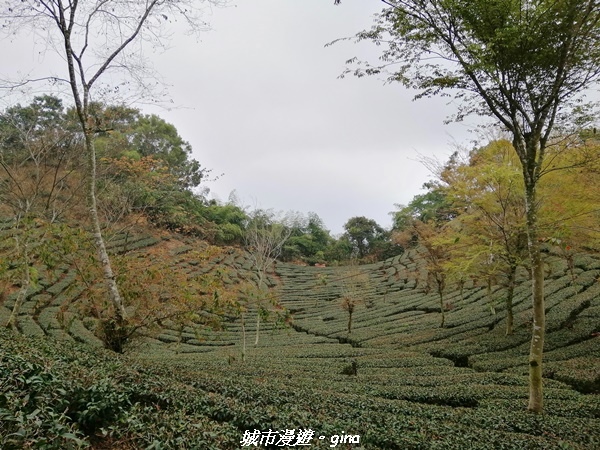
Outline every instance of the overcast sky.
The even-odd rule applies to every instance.
[[[352,216],[367,216],[386,228],[392,224],[389,215],[396,203],[408,203],[429,177],[427,170],[418,162],[419,154],[446,159],[456,143],[467,145],[472,136],[467,124],[444,125],[443,120],[454,111],[445,99],[412,101],[413,94],[398,85],[386,85],[377,78],[338,78],[349,58],[357,56],[374,60],[379,54],[376,46],[343,42],[330,47],[324,45],[337,38],[346,37],[371,26],[373,14],[381,10],[383,4],[377,0],[344,0],[341,6],[333,6],[333,0],[237,0],[237,6],[214,9],[207,18],[213,29],[202,35],[200,42],[179,32],[174,33],[169,51],[150,56],[156,69],[170,86],[173,110],[153,110],[140,106],[144,111],[155,112],[176,126],[181,136],[192,145],[194,158],[221,178],[208,184],[212,196],[226,202],[233,189],[244,205],[317,213],[334,234],[341,232],[344,223]],[[39,61],[22,60],[4,45],[2,72],[12,71],[11,63],[21,65]]]

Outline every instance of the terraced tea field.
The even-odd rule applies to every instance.
[[[515,328],[513,335],[505,336],[504,289],[494,286],[489,297],[486,287],[467,284],[462,291],[449,290],[446,297],[446,326],[440,329],[439,300],[434,292],[427,293],[418,274],[425,271],[417,250],[393,259],[374,264],[350,268],[306,267],[279,263],[269,281],[279,292],[281,304],[290,313],[289,326],[281,322],[262,323],[259,344],[254,347],[255,311],[249,311],[244,324],[248,348],[245,362],[241,362],[242,324],[239,319],[227,323],[223,332],[195,327],[179,329],[164,322],[163,328],[136,341],[124,356],[77,346],[72,340],[99,347],[101,342],[95,337],[93,319],[76,317],[78,288],[68,267],[58,272],[29,295],[18,322],[23,335],[63,339],[62,347],[53,347],[51,341],[26,338],[12,342],[3,332],[4,348],[11,348],[44,373],[52,372],[67,385],[83,386],[77,393],[102,385],[107,398],[120,398],[111,407],[124,413],[82,433],[83,442],[100,448],[159,448],[238,449],[245,433],[292,430],[312,430],[315,434],[308,448],[387,449],[600,449],[600,256],[582,255],[575,258],[574,282],[566,263],[550,251],[546,255],[547,334],[545,360],[545,415],[537,416],[527,413],[527,358],[530,334],[530,288],[524,271],[514,298]],[[172,246],[173,270],[185,270],[192,275],[223,269],[231,284],[251,276],[252,266],[242,254],[233,250],[202,266],[185,258],[194,243]],[[145,252],[162,242],[140,237],[137,249],[114,246],[113,251]],[[24,363],[3,356],[1,369],[19,371]],[[349,311],[343,307],[343,298],[351,295],[357,298],[348,332]],[[335,444],[331,437],[350,435],[354,440]],[[76,378],[84,365],[89,372],[85,381]],[[9,298],[0,314],[3,321],[11,305]],[[283,448],[274,440],[261,448]],[[58,319],[57,308],[62,308],[63,319]]]

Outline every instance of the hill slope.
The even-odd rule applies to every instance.
[[[515,298],[515,334],[504,336],[503,289],[493,286],[491,300],[485,288],[469,285],[448,293],[446,327],[439,328],[439,302],[433,293],[427,294],[414,275],[424,268],[416,250],[393,259],[357,268],[318,268],[279,264],[269,283],[278,286],[282,304],[291,314],[292,328],[279,323],[263,323],[258,347],[249,346],[245,363],[241,361],[242,323],[238,320],[227,323],[223,332],[191,327],[179,329],[164,322],[163,328],[137,340],[123,357],[100,349],[100,342],[94,335],[94,321],[76,316],[78,285],[67,266],[32,291],[18,319],[23,338],[1,332],[0,380],[1,448],[19,448],[46,440],[50,448],[91,447],[98,448],[241,448],[244,432],[276,430],[278,440],[291,428],[296,439],[304,429],[313,430],[312,448],[481,448],[600,448],[600,282],[600,257],[580,254],[575,260],[575,282],[558,255],[547,253],[547,336],[545,375],[546,413],[540,417],[526,413],[529,324],[529,287],[524,273]],[[250,277],[251,266],[243,255],[233,250],[202,266],[185,260],[185,254],[198,243],[171,244],[172,269],[207,272],[226,268],[230,283]],[[140,235],[115,251],[137,252],[141,258],[166,241]],[[351,294],[361,296],[354,309],[350,334],[343,298]],[[247,335],[255,332],[252,310],[243,325]],[[70,320],[56,320],[67,296],[66,313],[71,313]],[[7,315],[10,297],[0,313]],[[282,448],[274,440],[268,448]],[[64,340],[60,345],[48,336]],[[84,341],[83,347],[71,341]]]

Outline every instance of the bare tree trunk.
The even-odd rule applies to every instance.
[[[88,158],[88,174],[89,178],[88,183],[88,197],[90,217],[92,222],[92,232],[97,251],[98,257],[103,270],[105,285],[110,299],[115,309],[115,313],[118,326],[127,320],[127,314],[118,288],[102,233],[97,210],[96,187],[96,152],[91,131],[87,130],[85,134],[86,147]]]
[[[434,279],[439,297],[440,303],[441,321],[440,328],[443,328],[445,324],[445,308],[444,301],[445,279],[445,275],[441,272],[436,272]]]
[[[488,274],[487,280],[487,284],[486,295],[488,300],[488,304],[490,311],[492,315],[496,315],[496,311],[493,303],[492,296],[492,281],[493,283],[492,277]]]
[[[440,302],[441,321],[440,328],[443,328],[445,324],[445,312],[444,301],[443,290],[438,290],[438,291]]]
[[[507,312],[506,326],[506,330],[505,334],[510,336],[513,332],[514,323],[513,306],[513,302],[515,285],[516,277],[516,265],[511,265],[509,275],[507,290],[506,304]]]
[[[242,334],[242,362],[245,362],[246,352],[246,336],[245,321],[245,317],[244,313],[241,314]]]
[[[24,266],[22,276],[21,285],[14,305],[6,325],[7,328],[11,328],[16,331],[18,330],[17,323],[17,317],[20,311],[21,306],[25,300],[27,292],[31,283],[31,276],[29,264],[29,256],[27,247],[25,243],[23,250],[23,264]],[[17,239],[17,246],[18,244],[18,237]]]
[[[261,307],[260,303],[268,294],[268,293],[263,297],[262,293],[263,283],[264,285],[263,277],[266,275],[261,271],[259,271],[258,276],[258,283],[259,297],[257,305],[256,329],[256,331],[254,346],[257,347],[259,342],[260,330],[260,317]]]
[[[348,331],[349,335],[351,333],[352,321],[352,316],[353,312],[349,311],[348,327]]]
[[[92,227],[92,232],[98,256],[104,275],[104,282],[107,289],[109,298],[115,309],[115,324],[118,329],[122,326],[128,317],[117,285],[103,237],[97,210],[96,189],[96,152],[93,133],[96,132],[90,127],[89,118],[89,91],[96,78],[101,75],[109,64],[108,60],[96,74],[89,83],[85,81],[85,71],[82,64],[81,54],[76,59],[72,44],[72,29],[74,25],[74,17],[76,6],[71,6],[71,14],[69,22],[61,4],[59,26],[62,34],[69,75],[69,80],[78,117],[84,135],[88,166],[88,205]],[[76,67],[78,67],[82,93],[78,87]],[[140,24],[145,20],[145,15]],[[131,39],[135,38],[136,33]]]
[[[542,361],[545,333],[544,280],[544,274],[539,241],[538,242],[537,220],[536,187],[534,183],[526,183],[526,203],[527,223],[528,245],[532,267],[533,326],[529,360],[529,397],[528,410],[540,414],[543,410]]]
[[[259,340],[260,319],[260,311],[261,310],[257,311],[256,326],[256,333],[254,345],[255,347],[258,346]]]

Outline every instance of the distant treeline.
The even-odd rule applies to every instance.
[[[459,247],[470,249],[461,261],[464,266],[481,266],[481,258],[499,257],[508,246],[515,255],[507,264],[516,264],[524,261],[520,254],[526,251],[524,225],[524,196],[519,163],[509,141],[498,140],[463,154],[455,153],[448,162],[435,166],[436,179],[425,184],[426,191],[393,213],[393,229],[384,229],[374,220],[364,217],[351,217],[344,226],[344,233],[334,237],[316,213],[279,215],[269,211],[258,212],[264,220],[290,228],[281,256],[281,260],[309,264],[342,264],[352,262],[373,262],[401,254],[406,246],[431,239],[456,241],[454,258]],[[208,183],[212,172],[192,157],[192,146],[182,138],[175,127],[157,116],[144,114],[138,109],[125,106],[96,103],[91,107],[98,161],[98,191],[99,209],[106,226],[122,222],[141,220],[160,228],[200,237],[215,245],[244,246],[246,228],[257,213],[245,207],[233,195],[227,203],[208,199]],[[25,203],[42,215],[85,221],[83,138],[74,110],[64,106],[60,98],[47,95],[36,97],[29,105],[9,107],[0,114],[0,213],[8,219],[22,210]],[[542,231],[546,239],[567,248],[584,247],[591,249],[598,240],[599,180],[598,143],[593,133],[582,132],[579,136],[566,138],[552,148],[541,187]]]

